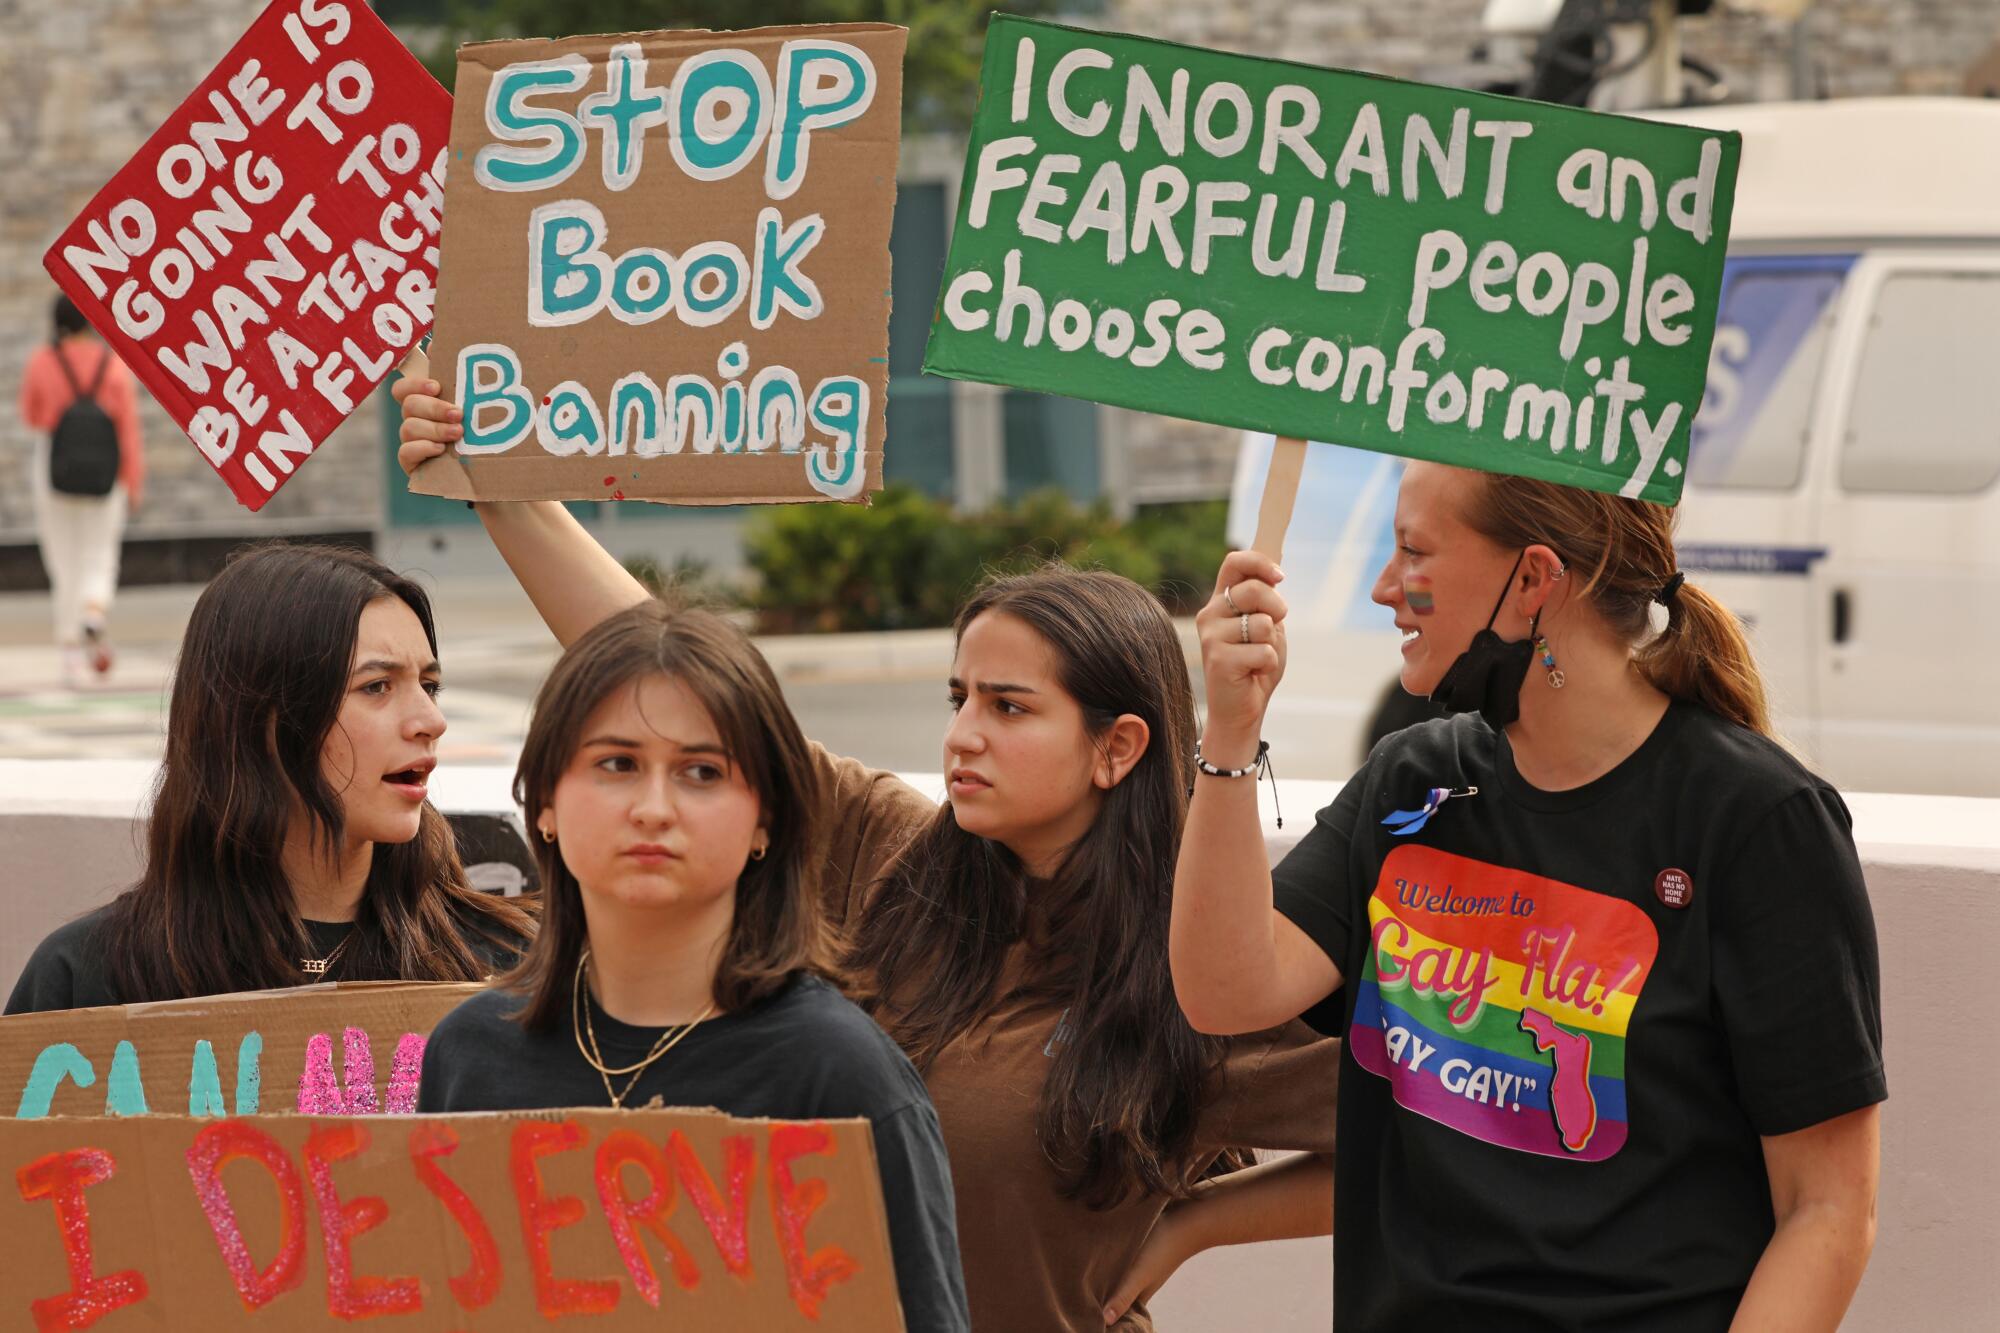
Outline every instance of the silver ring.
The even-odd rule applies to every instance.
[[[1239,614],[1239,623],[1240,643],[1247,644],[1251,643],[1250,618],[1248,614]]]
[[[1226,604],[1232,613],[1242,614],[1241,609],[1234,603],[1230,587],[1226,586],[1223,590],[1223,596]]]

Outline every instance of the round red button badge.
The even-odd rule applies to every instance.
[[[1670,867],[1659,872],[1653,885],[1656,895],[1664,905],[1676,909],[1686,909],[1691,903],[1694,891],[1691,879],[1684,870]]]

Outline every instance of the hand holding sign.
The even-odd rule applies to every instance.
[[[1284,577],[1275,560],[1260,549],[1230,552],[1219,569],[1213,596],[1196,615],[1207,701],[1205,744],[1217,747],[1209,761],[1234,768],[1249,764],[1261,733],[1261,722],[1287,665],[1287,642],[1284,622],[1290,610],[1278,588]]]
[[[391,391],[402,412],[397,461],[408,477],[414,478],[424,464],[444,455],[462,436],[462,410],[440,396],[443,388],[430,377],[428,356],[421,348],[412,350],[399,369],[400,377]]]

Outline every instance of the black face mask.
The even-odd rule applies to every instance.
[[[1534,623],[1528,639],[1510,642],[1502,640],[1491,628],[1525,553],[1518,557],[1486,626],[1477,633],[1466,650],[1453,661],[1429,698],[1453,713],[1476,711],[1498,732],[1519,718],[1521,690],[1534,655]]]

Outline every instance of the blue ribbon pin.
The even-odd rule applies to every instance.
[[[1478,787],[1469,787],[1461,790],[1442,788],[1429,788],[1425,803],[1419,810],[1395,811],[1380,822],[1389,828],[1392,836],[1408,836],[1421,830],[1448,799],[1478,795]]]

